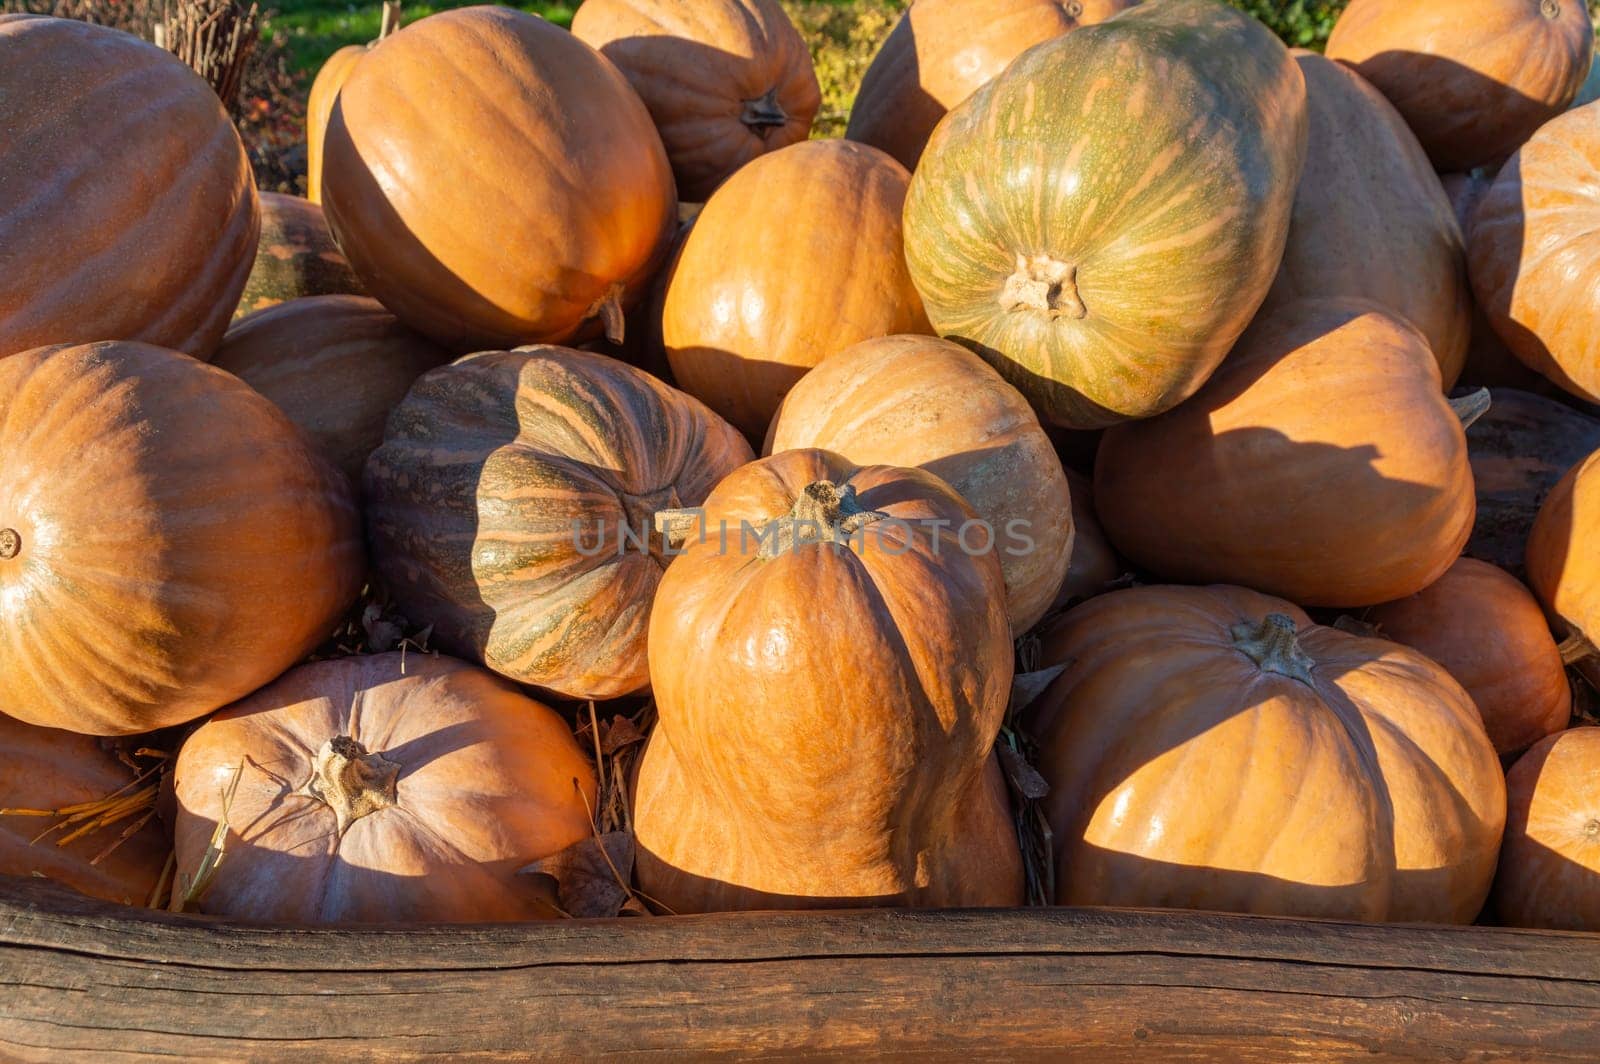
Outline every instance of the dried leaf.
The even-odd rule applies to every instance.
[[[1331,627],[1347,634],[1365,638],[1384,638],[1380,627],[1346,614],[1342,614],[1333,621]]]
[[[601,740],[601,748],[604,756],[612,756],[619,750],[631,745],[644,741],[645,735],[635,724],[632,719],[618,714],[604,729]]]
[[[1049,793],[1049,786],[1040,773],[1020,753],[1005,742],[999,742],[996,747],[1002,766],[1013,788],[1026,799],[1037,800],[1044,798]]]
[[[632,873],[634,854],[634,840],[627,832],[611,832],[601,836],[589,836],[554,854],[533,863],[520,870],[520,874],[546,877],[554,882],[559,905],[572,917],[614,917],[625,911],[640,912],[643,907],[637,903],[626,883]]]
[[[1013,679],[1011,699],[1011,708],[1014,713],[1030,706],[1068,666],[1064,663],[1036,671],[1016,674]]]

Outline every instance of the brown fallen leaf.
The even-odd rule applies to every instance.
[[[601,740],[601,748],[604,755],[609,757],[625,747],[644,741],[645,735],[635,724],[632,719],[618,714],[604,729]]]
[[[519,870],[519,874],[546,877],[554,882],[558,902],[564,911],[574,918],[613,917],[622,914],[649,915],[647,911],[626,885],[631,876],[634,861],[634,840],[629,832],[615,831],[599,836],[590,836]]]
[[[1037,800],[1044,798],[1049,792],[1049,785],[1042,776],[1020,753],[1002,740],[995,745],[1003,768],[1013,788],[1026,799]]]

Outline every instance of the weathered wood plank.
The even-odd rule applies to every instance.
[[[99,1060],[146,1054],[195,1059],[407,1059],[446,1052],[467,1059],[698,1056],[860,1056],[910,1060],[1179,1059],[1234,1061],[1600,1059],[1600,936],[1469,928],[1385,927],[1202,914],[1067,909],[978,912],[783,913],[508,926],[301,930],[252,927],[105,906],[33,881],[0,880],[0,1058],[26,1060],[92,1054]]]

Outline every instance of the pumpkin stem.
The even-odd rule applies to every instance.
[[[378,40],[384,40],[393,34],[400,26],[402,5],[400,0],[385,0],[382,6],[380,29]]]
[[[781,128],[788,124],[789,117],[777,100],[777,88],[775,87],[762,97],[743,101],[741,120],[747,127],[758,132],[770,128]]]
[[[644,550],[664,568],[672,560],[670,550],[681,546],[682,538],[675,542],[661,524],[659,518],[661,513],[681,513],[681,501],[674,484],[654,492],[640,495],[622,494],[621,499],[630,534],[644,540]],[[638,542],[634,539],[622,542]]]
[[[370,753],[355,739],[345,736],[336,736],[325,743],[314,759],[312,777],[297,794],[323,801],[336,814],[338,835],[342,837],[354,821],[377,811],[397,804],[397,779],[401,766],[377,754]]]
[[[1462,424],[1463,429],[1467,429],[1488,412],[1492,404],[1491,394],[1488,388],[1480,388],[1474,392],[1448,400],[1450,407]]]
[[[1029,310],[1046,314],[1051,321],[1064,317],[1080,320],[1087,316],[1087,309],[1081,298],[1077,285],[1077,265],[1062,262],[1047,255],[1028,256],[1018,253],[1015,272],[1007,279],[1000,296],[1000,304],[1005,311]]]
[[[1548,20],[1554,20],[1560,17],[1561,11],[1559,0],[1542,0],[1541,7],[1541,14]]]
[[[816,481],[804,487],[789,513],[768,523],[760,533],[761,545],[757,557],[769,560],[803,545],[826,542],[841,543],[861,528],[889,516],[881,512],[865,510],[859,503],[854,486],[847,484],[841,488],[829,481]]]
[[[585,316],[585,320],[598,317],[603,321],[605,337],[614,345],[621,345],[625,339],[625,317],[622,306],[622,298],[626,287],[620,283],[613,283],[602,297],[589,308]]]
[[[1315,663],[1298,645],[1296,621],[1285,615],[1273,612],[1258,623],[1242,622],[1234,625],[1230,630],[1236,649],[1250,658],[1264,671],[1280,674],[1300,681],[1308,685],[1312,683],[1311,670]]]
[[[14,558],[21,552],[21,536],[16,530],[9,528],[0,528],[0,560],[8,560]]]

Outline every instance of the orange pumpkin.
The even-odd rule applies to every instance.
[[[617,64],[651,112],[670,158],[681,197],[701,203],[734,171],[758,156],[806,139],[822,100],[807,44],[776,0],[585,0],[572,19],[572,33]]]
[[[1033,704],[1024,725],[1039,744],[1039,769],[1051,786],[1044,806],[1054,836],[1059,904],[1186,908],[1377,921],[1471,922],[1479,913],[1493,877],[1505,813],[1505,789],[1498,759],[1469,696],[1442,668],[1407,647],[1317,626],[1291,603],[1239,588],[1143,587],[1106,594],[1074,609],[1044,634],[1042,663],[1066,668]]]
[[[753,458],[740,435],[698,402],[635,368],[599,355],[555,347],[531,347],[512,352],[481,352],[422,375],[390,417],[383,444],[369,458],[364,476],[365,513],[376,566],[409,620],[433,626],[438,646],[569,699],[611,699],[648,688],[645,636],[655,590],[673,554],[653,525],[657,511],[698,506],[721,478]]]
[[[471,922],[526,920],[560,915],[547,890],[517,870],[590,836],[595,794],[594,772],[561,716],[494,675],[446,657],[392,654],[331,660],[302,666],[203,724],[184,744],[176,766],[178,899],[197,893],[199,912],[280,923]],[[196,890],[195,876],[220,821],[225,819],[224,855],[207,890]]]
[[[927,472],[879,466],[862,469],[824,450],[783,452],[734,472],[706,500],[700,532],[664,575],[650,624],[650,669],[659,720],[638,770],[634,808],[640,889],[676,912],[870,905],[1021,905],[1024,895],[1020,853],[993,747],[1007,703],[1013,663],[1000,566],[993,556],[964,550],[955,531],[974,514],[952,490]]]
[[[978,356],[951,342],[932,337],[895,336],[866,341],[828,359],[807,374],[788,395],[771,427],[767,453],[819,447],[857,464],[924,468],[955,488],[992,530],[1006,585],[1007,611],[1013,634],[1022,635],[1044,615],[1061,584],[1074,549],[1073,509],[1066,478],[1052,445],[1025,399]]]
[[[851,109],[847,138],[882,149],[913,171],[933,130],[944,115],[1002,72],[1015,58],[1037,44],[1071,32],[1080,26],[1101,22],[1137,4],[1140,0],[919,0],[902,15],[869,66]]]
[[[693,225],[670,277],[663,312],[663,336],[673,374],[680,385],[759,443],[785,395],[810,367],[862,340],[899,333],[931,333],[905,264],[900,218],[910,177],[901,165],[874,148],[835,140],[806,142],[763,156],[742,169],[713,195]]]
[[[335,51],[319,69],[312,83],[308,99],[306,119],[307,156],[306,198],[314,205],[322,202],[322,182],[323,158],[326,133],[339,92],[360,60],[369,53],[370,45],[347,45]]]
[[[1572,698],[1562,659],[1540,607],[1526,587],[1497,566],[1462,557],[1436,582],[1413,596],[1373,608],[1365,617],[1385,637],[1416,649],[1446,669],[1472,697],[1497,752],[1503,755],[1518,753],[1544,737],[1567,727],[1571,714]]]
[[[1583,0],[1452,0],[1448,3],[1386,0],[1351,0],[1334,27],[1325,51],[1329,58],[1348,63],[1386,95],[1406,119],[1439,171],[1466,170],[1504,160],[1542,125],[1569,106],[1589,72],[1595,35]]]
[[[0,14],[0,236],[0,358],[43,345],[116,340],[143,341],[209,359],[227,327],[251,268],[260,223],[248,158],[222,105],[206,82],[169,53],[114,29],[72,20]]]
[[[1256,322],[1224,366],[1193,399],[1163,416],[1107,431],[1095,461],[1095,502],[1105,530],[1121,554],[1161,577],[1189,582],[1231,582],[1316,606],[1366,606],[1412,594],[1434,582],[1460,554],[1474,522],[1474,496],[1463,427],[1441,391],[1438,366],[1421,334],[1372,303],[1328,300],[1294,303]],[[1154,490],[1153,476],[1169,487]]]
[[[36,349],[0,361],[0,616],[0,710],[29,723],[97,735],[137,734],[193,720],[257,689],[301,659],[329,634],[360,588],[364,569],[358,517],[349,485],[272,403],[230,374],[172,351],[136,343]]]
[[[1600,553],[1593,548],[1600,542],[1600,451],[1596,451],[1566,474],[1545,499],[1534,522],[1527,544],[1526,565],[1529,583],[1547,610],[1571,629],[1600,644]]]
[[[236,375],[280,407],[349,479],[358,486],[367,456],[382,442],[386,419],[419,375],[451,360],[450,353],[403,326],[375,300],[357,296],[333,295],[298,299],[255,313],[237,322],[227,334],[213,364]]]
[[[1061,610],[1105,592],[1128,571],[1106,537],[1094,508],[1092,480],[1069,467],[1066,472],[1071,494],[1074,539],[1070,565],[1052,607]]]
[[[339,92],[326,137],[322,195],[332,230],[368,290],[405,323],[456,351],[556,341],[619,330],[623,312],[641,297],[676,227],[674,187],[668,160],[645,107],[616,67],[573,36],[538,17],[503,7],[480,6],[437,13],[398,32],[360,61]]]
[[[1494,888],[1494,907],[1501,923],[1518,927],[1600,931],[1600,729],[1580,727],[1545,738],[1520,758],[1507,775],[1508,816],[1499,869]]]

